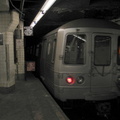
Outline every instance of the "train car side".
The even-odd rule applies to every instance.
[[[40,69],[41,77],[43,81],[48,88],[51,92],[52,93],[54,94],[54,64],[55,60],[54,62],[55,54],[56,45],[57,33],[55,32],[51,34],[46,37],[45,35],[44,39],[42,43],[42,47],[41,60],[40,60],[41,62],[40,67],[41,65]]]

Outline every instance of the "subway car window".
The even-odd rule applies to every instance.
[[[97,65],[104,65],[102,66],[106,65],[110,65],[111,61],[111,37],[109,36],[101,36],[97,35],[96,37],[95,35],[94,46],[94,64]]]
[[[54,63],[55,56],[56,44],[56,38],[53,42],[52,53],[52,63]]]
[[[47,51],[47,55],[50,55],[51,47],[51,43],[48,43]]]
[[[70,34],[72,35],[68,35],[67,38],[66,43],[65,54],[64,63],[67,64],[85,64],[85,48],[86,40],[86,36],[84,35]]]
[[[39,54],[39,48],[40,50],[39,45],[37,45],[36,52],[35,56],[36,55],[38,58]]]
[[[117,64],[120,65],[120,35],[118,38],[118,47],[117,50],[118,48],[117,57]]]

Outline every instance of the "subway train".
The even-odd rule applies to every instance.
[[[38,57],[36,65],[38,66],[37,70],[43,82],[54,97],[61,101],[74,100],[97,101],[103,101],[115,99],[120,96],[120,26],[117,24],[106,20],[96,19],[79,19],[69,22],[50,32],[44,36],[40,45],[41,53],[37,55]]]

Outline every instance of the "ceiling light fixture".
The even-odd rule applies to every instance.
[[[46,0],[46,1],[42,7],[39,11],[34,19],[30,25],[31,28],[33,28],[37,23],[44,15],[47,11],[47,9],[48,11],[50,7],[54,4],[56,0]]]

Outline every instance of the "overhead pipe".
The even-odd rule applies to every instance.
[[[23,13],[22,15],[23,11],[25,0],[21,0],[20,7],[20,11],[21,11],[20,15],[20,19],[22,19],[22,17]]]

